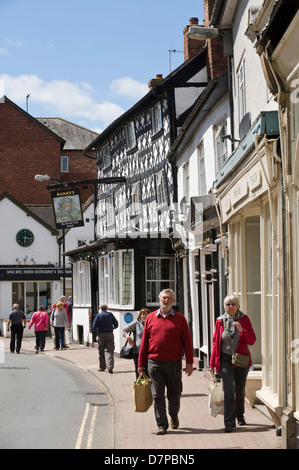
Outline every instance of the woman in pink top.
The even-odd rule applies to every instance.
[[[34,323],[34,329],[36,337],[36,345],[35,347],[37,355],[38,351],[43,351],[45,346],[45,342],[46,334],[48,327],[49,318],[44,306],[40,306],[38,311],[37,311],[32,315],[30,323],[28,328],[30,329]]]

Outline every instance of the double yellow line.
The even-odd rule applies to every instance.
[[[81,449],[82,447],[82,443],[84,434],[87,427],[88,418],[90,409],[90,403],[87,403],[85,408],[85,412],[83,417],[78,436],[76,444],[75,449]],[[98,406],[95,406],[92,414],[89,429],[86,446],[85,447],[86,449],[90,449],[92,448],[92,444],[95,427],[96,422],[97,410]]]

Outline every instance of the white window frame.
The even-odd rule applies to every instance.
[[[214,142],[215,156],[216,172],[220,170],[224,164],[228,157],[227,139],[222,139],[221,136],[227,135],[227,121],[226,117],[214,125]]]
[[[137,215],[141,213],[141,205],[142,201],[141,190],[141,183],[139,180],[137,183],[133,183],[131,187],[131,215]]]
[[[237,73],[238,98],[238,103],[239,123],[240,123],[246,114],[246,84],[245,80],[246,76],[245,71],[245,57],[243,57],[238,68]]]
[[[81,307],[88,306],[86,307],[91,307],[91,286],[90,265],[89,261],[80,260],[76,262],[73,266],[73,280],[74,290],[73,288],[74,305]]]
[[[167,185],[166,178],[165,170],[161,171],[155,175],[156,183],[157,203],[158,207],[159,207],[163,206],[169,202]]]
[[[62,156],[61,159],[61,173],[68,173],[69,171],[69,157],[67,156]]]
[[[183,187],[185,199],[187,203],[189,202],[190,192],[190,184],[189,165],[189,161],[187,161],[183,166]]]
[[[159,294],[163,289],[168,288],[172,289],[175,293],[176,277],[176,265],[174,257],[145,257],[145,276],[146,298],[146,306],[154,306],[159,305],[159,300],[158,298]],[[169,273],[171,268],[170,263],[171,261],[172,265],[173,274],[172,278],[163,278],[163,274],[161,271],[161,265],[153,268],[154,272],[150,279],[148,276],[148,268],[150,268],[149,264],[151,263],[153,266],[158,263],[162,260],[169,260]],[[149,292],[155,291],[155,301],[149,301]],[[159,270],[160,272],[160,278],[156,275]]]
[[[162,107],[161,102],[158,102],[152,109],[152,124],[153,134],[155,134],[159,132],[161,130],[163,126],[162,111]]]
[[[137,145],[135,129],[134,121],[132,121],[126,126],[126,130],[127,146],[128,150],[134,149],[133,148]]]
[[[111,251],[99,258],[99,293],[100,303],[107,303],[110,307],[115,308],[134,309],[134,301],[135,297],[134,284],[134,250],[118,250],[116,251]]]
[[[198,168],[199,196],[207,195],[206,178],[205,157],[204,150],[204,143],[202,140],[197,147],[197,154]]]
[[[102,168],[105,169],[111,166],[111,159],[110,148],[108,143],[107,143],[101,148],[101,152]]]

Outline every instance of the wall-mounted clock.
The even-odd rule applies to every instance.
[[[31,230],[27,229],[23,229],[19,230],[16,236],[17,243],[21,246],[26,247],[30,246],[33,242],[34,240],[34,236]]]

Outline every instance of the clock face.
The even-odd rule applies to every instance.
[[[17,243],[21,246],[26,247],[30,246],[33,242],[34,240],[34,236],[32,232],[28,229],[22,229],[17,233],[16,237]]]

